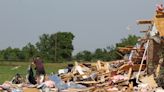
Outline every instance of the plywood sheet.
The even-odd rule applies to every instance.
[[[41,92],[36,88],[26,88],[22,91],[25,92]]]
[[[154,22],[156,27],[158,31],[160,36],[164,36],[164,16],[160,16],[160,17],[156,15],[154,18]]]

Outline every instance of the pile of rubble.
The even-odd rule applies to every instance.
[[[5,90],[9,92],[39,92],[39,90],[43,92],[59,92],[57,91],[64,92],[153,92],[157,92],[164,91],[162,88],[162,81],[159,81],[160,69],[160,65],[163,61],[164,60],[160,58],[158,66],[154,69],[156,71],[149,74],[148,73],[148,69],[147,64],[148,60],[147,55],[149,41],[145,41],[144,43],[140,44],[137,43],[137,45],[133,47],[125,48],[120,48],[120,52],[130,52],[127,58],[121,60],[111,61],[110,62],[98,61],[94,63],[81,63],[75,62],[75,64],[70,64],[64,69],[59,69],[58,73],[49,75],[48,74],[45,78],[45,82],[38,84],[33,83],[27,77],[28,81],[24,80],[23,79],[19,74],[16,75],[11,82],[5,82],[4,84],[0,85],[0,90]]]
[[[44,82],[40,84],[32,85],[34,84],[29,81],[24,81],[18,82],[20,81],[5,82],[4,84],[0,85],[0,90],[6,91],[9,92],[41,92],[39,91],[46,92],[164,92],[164,76],[164,72],[161,72],[164,70],[163,65],[164,67],[163,56],[163,52],[159,52],[164,48],[164,25],[163,27],[164,19],[164,13],[160,12],[158,12],[152,20],[142,20],[138,21],[138,24],[147,24],[149,25],[148,30],[140,31],[145,34],[145,36],[139,39],[137,44],[135,46],[131,47],[121,47],[119,48],[119,52],[124,54],[129,57],[127,57],[122,59],[123,60],[109,61],[111,62],[98,61],[94,63],[81,63],[75,62],[75,64],[70,64],[64,69],[59,69],[58,73],[49,75],[48,74],[45,78],[45,82]],[[14,78],[17,80],[24,80],[18,75]],[[158,54],[161,53],[160,55]]]
[[[52,74],[48,76],[46,76],[45,80],[46,81],[41,84],[37,85],[34,85],[28,82],[18,82],[14,84],[14,82],[6,82],[2,85],[0,86],[1,90],[5,90],[8,92],[58,92],[108,92],[156,92],[160,92],[164,91],[156,82],[155,79],[156,79],[154,75],[147,76],[146,72],[145,67],[140,70],[140,66],[141,64],[138,66],[132,67],[136,64],[131,65],[130,63],[129,65],[129,61],[123,60],[116,60],[118,61],[114,61],[108,62],[98,61],[95,63],[80,63],[79,65],[76,61],[74,65],[68,65],[68,67],[64,69],[60,69],[57,74]],[[21,80],[21,76],[20,79],[18,78],[16,79],[20,80]]]

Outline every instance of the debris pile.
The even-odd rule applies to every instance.
[[[33,85],[32,83],[22,82],[20,75],[16,74],[16,78],[15,76],[12,82],[6,82],[2,85],[0,86],[1,90],[5,90],[9,92],[39,92],[40,89],[43,92],[59,92],[57,91],[64,92],[153,92],[157,90],[164,90],[158,86],[155,80],[155,76],[153,75],[148,76],[146,73],[145,68],[141,69],[139,76],[139,78],[137,79],[139,71],[140,66],[141,64],[138,65],[133,68],[133,65],[129,64],[129,61],[123,60],[116,60],[118,61],[114,61],[108,62],[98,61],[95,63],[77,63],[76,61],[74,67],[73,65],[71,71],[65,71],[68,70],[68,67],[64,69],[60,69],[58,74],[52,74],[46,77],[44,82],[38,85]],[[18,77],[20,78],[18,80],[17,77]],[[60,72],[63,71],[62,73]]]
[[[147,24],[148,26],[148,30],[140,32],[145,33],[145,36],[139,39],[138,38],[138,42],[135,46],[131,47],[120,47],[119,50],[120,53],[124,53],[129,58],[125,58],[121,60],[112,61],[108,62],[102,61],[98,61],[94,63],[81,63],[75,62],[75,64],[70,64],[64,69],[59,69],[58,73],[49,75],[46,76],[44,82],[40,84],[37,84],[30,81],[23,80],[19,74],[16,74],[16,77],[10,82],[5,82],[4,84],[0,85],[0,90],[5,90],[9,92],[39,92],[40,89],[43,92],[59,92],[57,91],[64,92],[164,92],[164,80],[164,76],[162,71],[164,63],[163,62],[163,56],[162,52],[164,41],[163,36],[164,38],[164,28],[163,24],[164,20],[164,13],[158,12],[152,20],[140,20],[139,19],[138,24]]]

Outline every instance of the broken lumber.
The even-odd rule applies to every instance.
[[[137,20],[137,24],[152,24],[154,22],[151,20]]]

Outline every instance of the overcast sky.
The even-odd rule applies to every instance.
[[[88,50],[93,51],[97,48],[105,48],[108,46],[113,45],[118,42],[123,38],[127,37],[129,34],[133,34],[140,35],[139,30],[142,30],[141,27],[136,24],[136,20],[141,19],[151,19],[155,13],[155,5],[162,2],[164,0],[0,0],[0,49],[6,48],[10,46],[14,48],[21,48],[30,42],[34,44],[39,40],[39,36],[45,33],[52,34],[50,33],[55,33],[59,31],[67,32],[71,32],[76,36],[73,42],[75,51],[74,53],[84,50]]]

